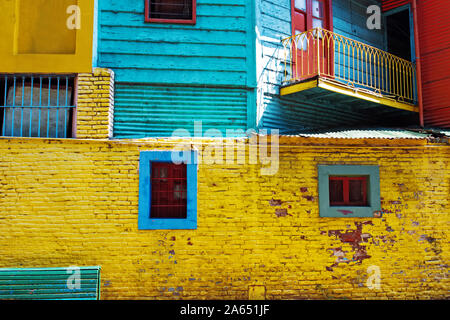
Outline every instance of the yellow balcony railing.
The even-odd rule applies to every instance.
[[[352,39],[321,28],[315,28],[282,40],[284,48],[285,76],[284,85],[314,77],[319,76],[327,80],[336,82],[356,90],[366,91],[381,96],[394,99],[400,102],[415,104],[416,98],[416,71],[415,64],[406,60],[374,47]]]

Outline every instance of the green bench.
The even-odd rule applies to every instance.
[[[14,268],[0,269],[0,300],[93,300],[100,300],[100,266],[94,266],[92,267],[45,268]]]

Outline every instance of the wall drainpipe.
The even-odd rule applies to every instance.
[[[412,0],[412,5],[414,24],[414,30],[416,65],[417,90],[417,93],[419,112],[420,125],[423,129],[424,125],[423,106],[422,93],[422,89],[421,66],[421,61],[419,41],[419,36],[418,27],[419,27],[417,11],[417,0]]]

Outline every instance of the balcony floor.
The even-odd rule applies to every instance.
[[[320,77],[316,76],[299,82],[290,83],[281,87],[280,90],[280,95],[284,96],[302,93],[299,98],[325,101],[331,104],[339,104],[346,103],[359,106],[364,109],[375,108],[380,105],[412,112],[419,113],[419,108],[416,106],[406,102],[401,102],[389,97],[361,88],[350,87],[344,83],[333,81],[324,77]]]

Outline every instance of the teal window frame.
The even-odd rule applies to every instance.
[[[138,230],[189,229],[197,229],[197,174],[198,158],[197,151],[192,150],[186,151],[141,151],[139,163],[139,198],[138,221]],[[187,185],[187,214],[186,218],[150,218],[151,208],[151,172],[152,162],[177,163],[186,163]]]
[[[318,181],[319,203],[319,213],[320,217],[344,217],[348,218],[357,217],[375,217],[381,211],[380,188],[379,166],[373,165],[318,165]],[[329,191],[329,176],[345,176],[349,177],[356,176],[368,176],[367,194],[368,206],[330,206]]]

